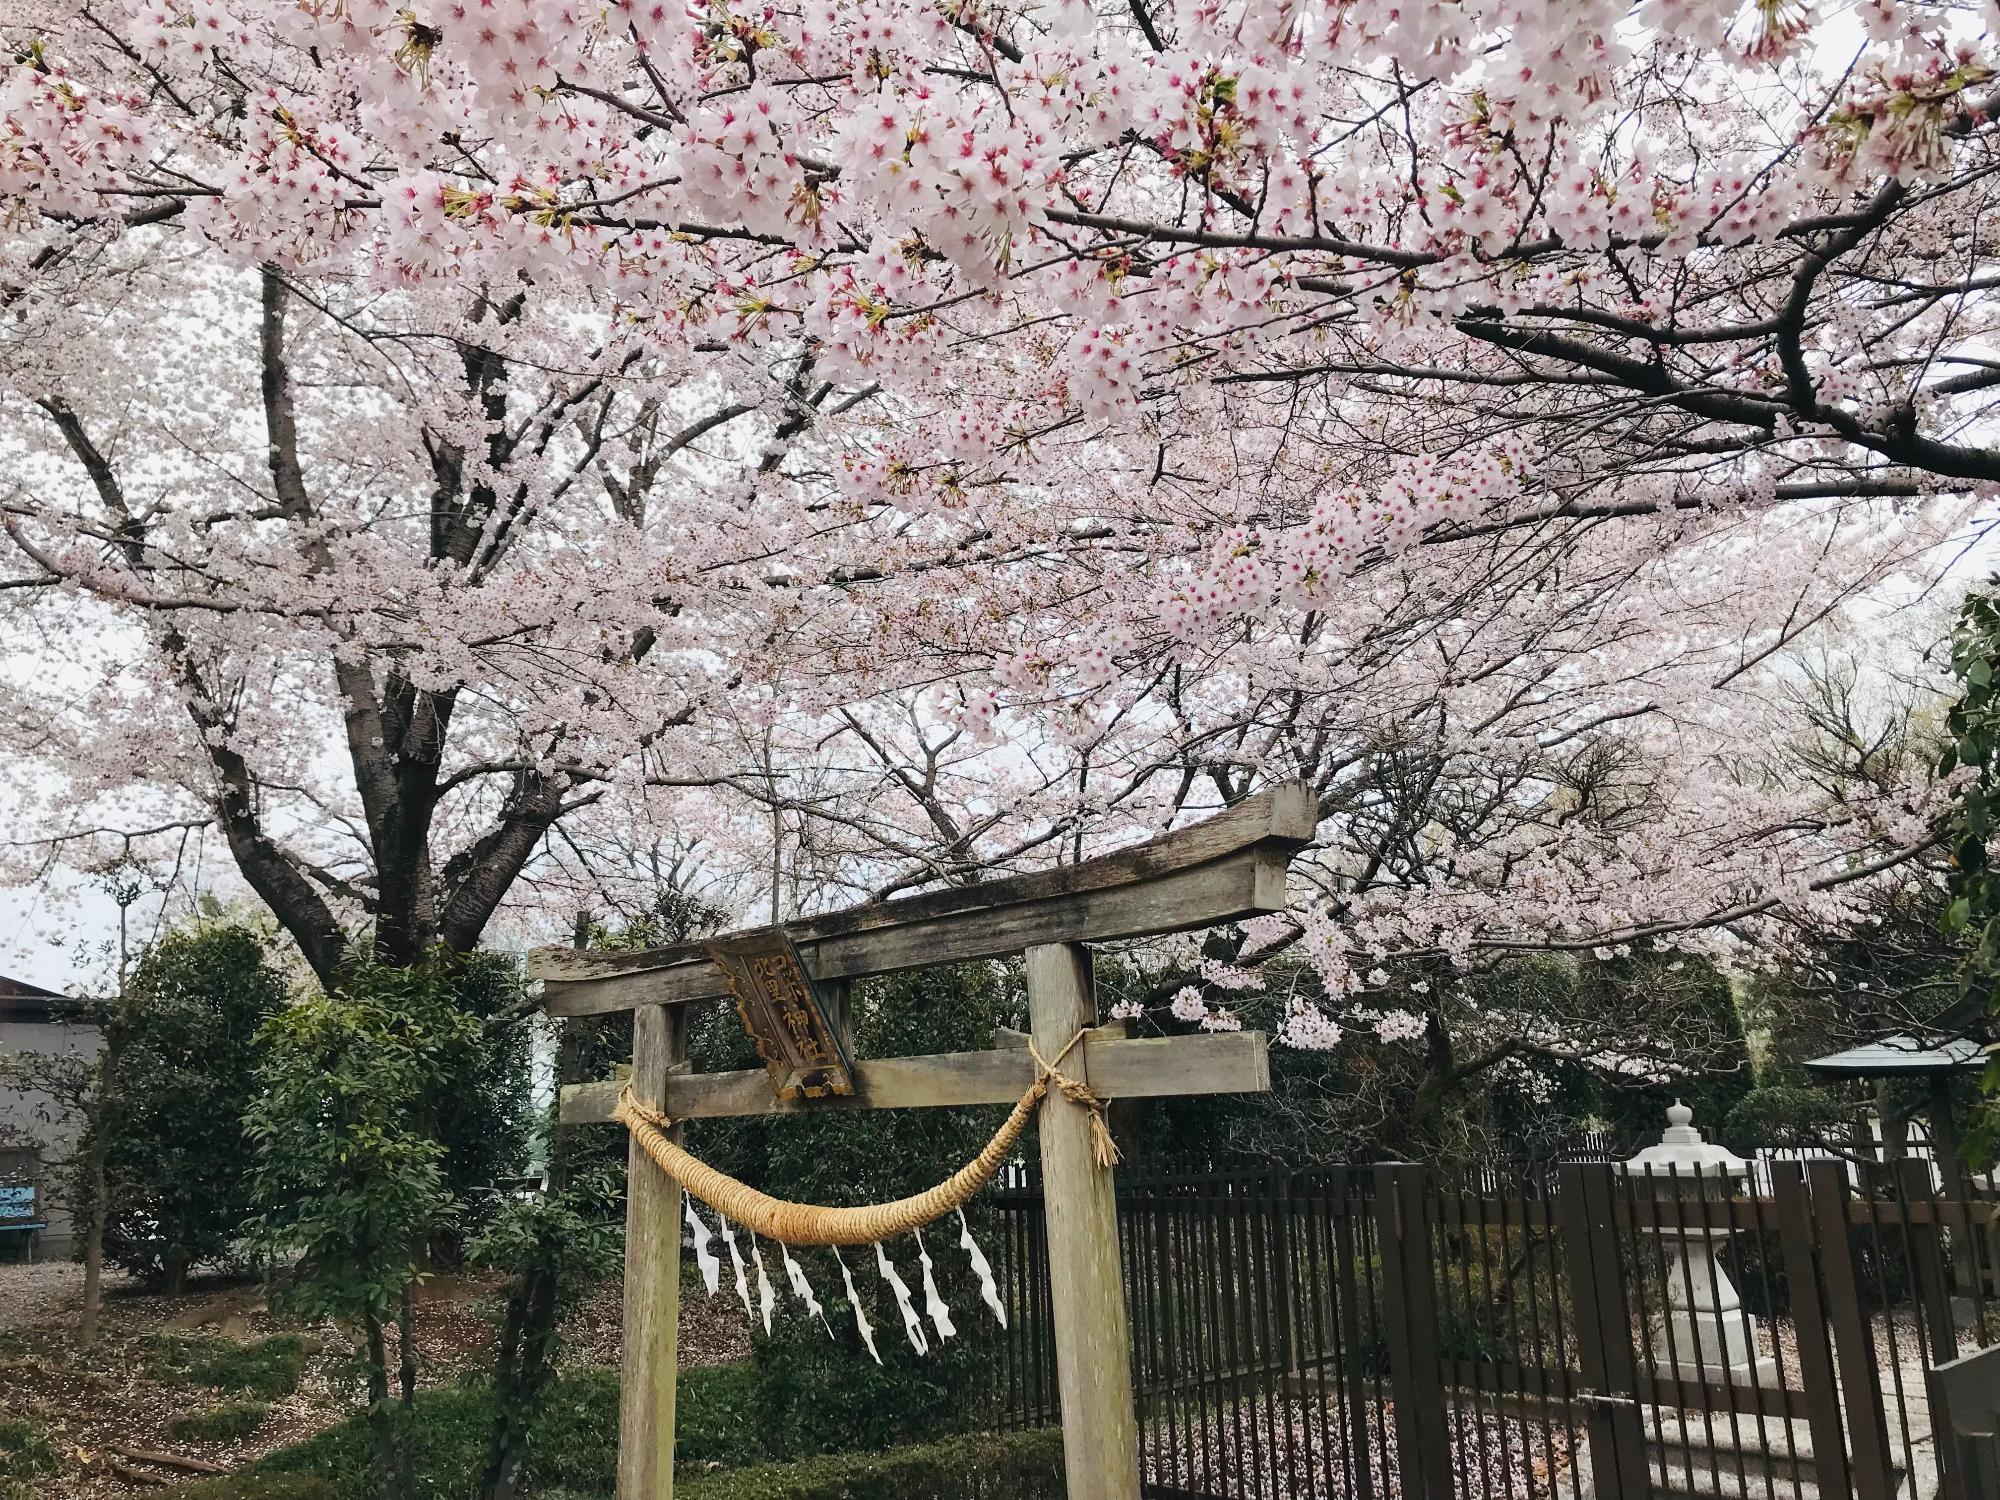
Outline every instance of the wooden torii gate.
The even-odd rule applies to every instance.
[[[1305,786],[1288,782],[1186,829],[1101,858],[1036,874],[867,906],[714,941],[740,947],[783,934],[794,945],[834,1025],[845,1031],[848,983],[866,976],[1024,954],[1032,1040],[1051,1059],[1082,1029],[1088,1033],[1062,1068],[1101,1099],[1268,1090],[1267,1040],[1254,1032],[1130,1040],[1119,1026],[1099,1027],[1087,944],[1200,928],[1284,909],[1289,861],[1315,833],[1314,805]],[[1022,1037],[988,1051],[854,1062],[849,1096],[778,1098],[766,1069],[701,1075],[688,1070],[683,1006],[731,998],[706,942],[627,952],[540,949],[530,961],[550,1016],[571,1017],[634,1009],[633,1094],[674,1121],[812,1110],[1012,1104],[1034,1083],[1038,1071]],[[1068,1493],[1076,1500],[1139,1500],[1138,1440],[1111,1170],[1095,1159],[1089,1110],[1052,1089],[1036,1121],[1043,1167],[1051,1296]],[[618,1500],[671,1500],[681,1233],[680,1188],[634,1144],[630,1153]],[[623,1079],[564,1088],[559,1117],[564,1126],[610,1122]]]

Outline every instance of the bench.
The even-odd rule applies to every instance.
[[[0,1235],[19,1232],[24,1234],[28,1260],[32,1263],[39,1233],[48,1227],[42,1208],[39,1184],[29,1183],[0,1184]]]

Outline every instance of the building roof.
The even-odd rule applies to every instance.
[[[1806,1070],[1828,1077],[1864,1078],[1918,1075],[1963,1070],[1975,1070],[1986,1066],[1986,1044],[1960,1037],[1923,1039],[1900,1034],[1892,1035],[1803,1063]]]
[[[22,980],[0,975],[0,1021],[42,1021],[54,1019],[77,1019],[86,1016],[91,1007],[88,1001],[65,995]]]

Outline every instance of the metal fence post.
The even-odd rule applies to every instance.
[[[1638,1365],[1632,1338],[1614,1211],[1612,1168],[1606,1164],[1564,1164],[1560,1170],[1557,1209],[1570,1275],[1580,1373],[1589,1415],[1587,1423],[1595,1488],[1599,1496],[1643,1496],[1649,1492],[1649,1475],[1637,1396]]]
[[[1394,1397],[1400,1484],[1398,1493],[1410,1500],[1453,1500],[1455,1488],[1439,1351],[1439,1324],[1427,1205],[1429,1176],[1420,1165],[1388,1164],[1376,1167],[1376,1211],[1384,1280],[1384,1320]]]
[[[1818,1159],[1807,1166],[1813,1213],[1851,1445],[1855,1481],[1861,1495],[1891,1495],[1891,1444],[1883,1405],[1880,1378],[1848,1220],[1848,1183],[1842,1162]]]
[[[1793,1324],[1796,1330],[1802,1390],[1807,1402],[1817,1486],[1825,1500],[1848,1500],[1853,1493],[1839,1406],[1839,1396],[1826,1310],[1822,1301],[1812,1242],[1812,1223],[1802,1164],[1782,1160],[1772,1165],[1772,1183]]]
[[[1336,1167],[1331,1174],[1332,1222],[1337,1281],[1339,1346],[1344,1355],[1340,1378],[1348,1425],[1347,1443],[1359,1500],[1376,1500],[1370,1443],[1372,1404],[1367,1391],[1362,1313],[1362,1288],[1356,1269],[1359,1202],[1357,1183],[1346,1167]],[[1370,1301],[1367,1324],[1371,1337],[1378,1324],[1378,1313]]]

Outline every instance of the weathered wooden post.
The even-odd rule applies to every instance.
[[[1057,1092],[1046,1101],[1037,1122],[1043,1167],[1051,1296],[1068,1493],[1074,1497],[1137,1500],[1139,1490],[1138,1440],[1112,1169],[1096,1159],[1090,1110]],[[1089,951],[1076,944],[1049,944],[1026,950],[1026,974],[1032,1038],[1044,1057],[1054,1057],[1079,1030],[1097,1024]]]
[[[636,1140],[629,1143],[624,1293],[618,1500],[672,1500],[681,1238],[680,1224],[681,1188],[644,1154]],[[657,1107],[665,1101],[669,1074],[685,1066],[685,1017],[681,1008],[650,1006],[635,1012],[632,1087],[637,1097]]]

